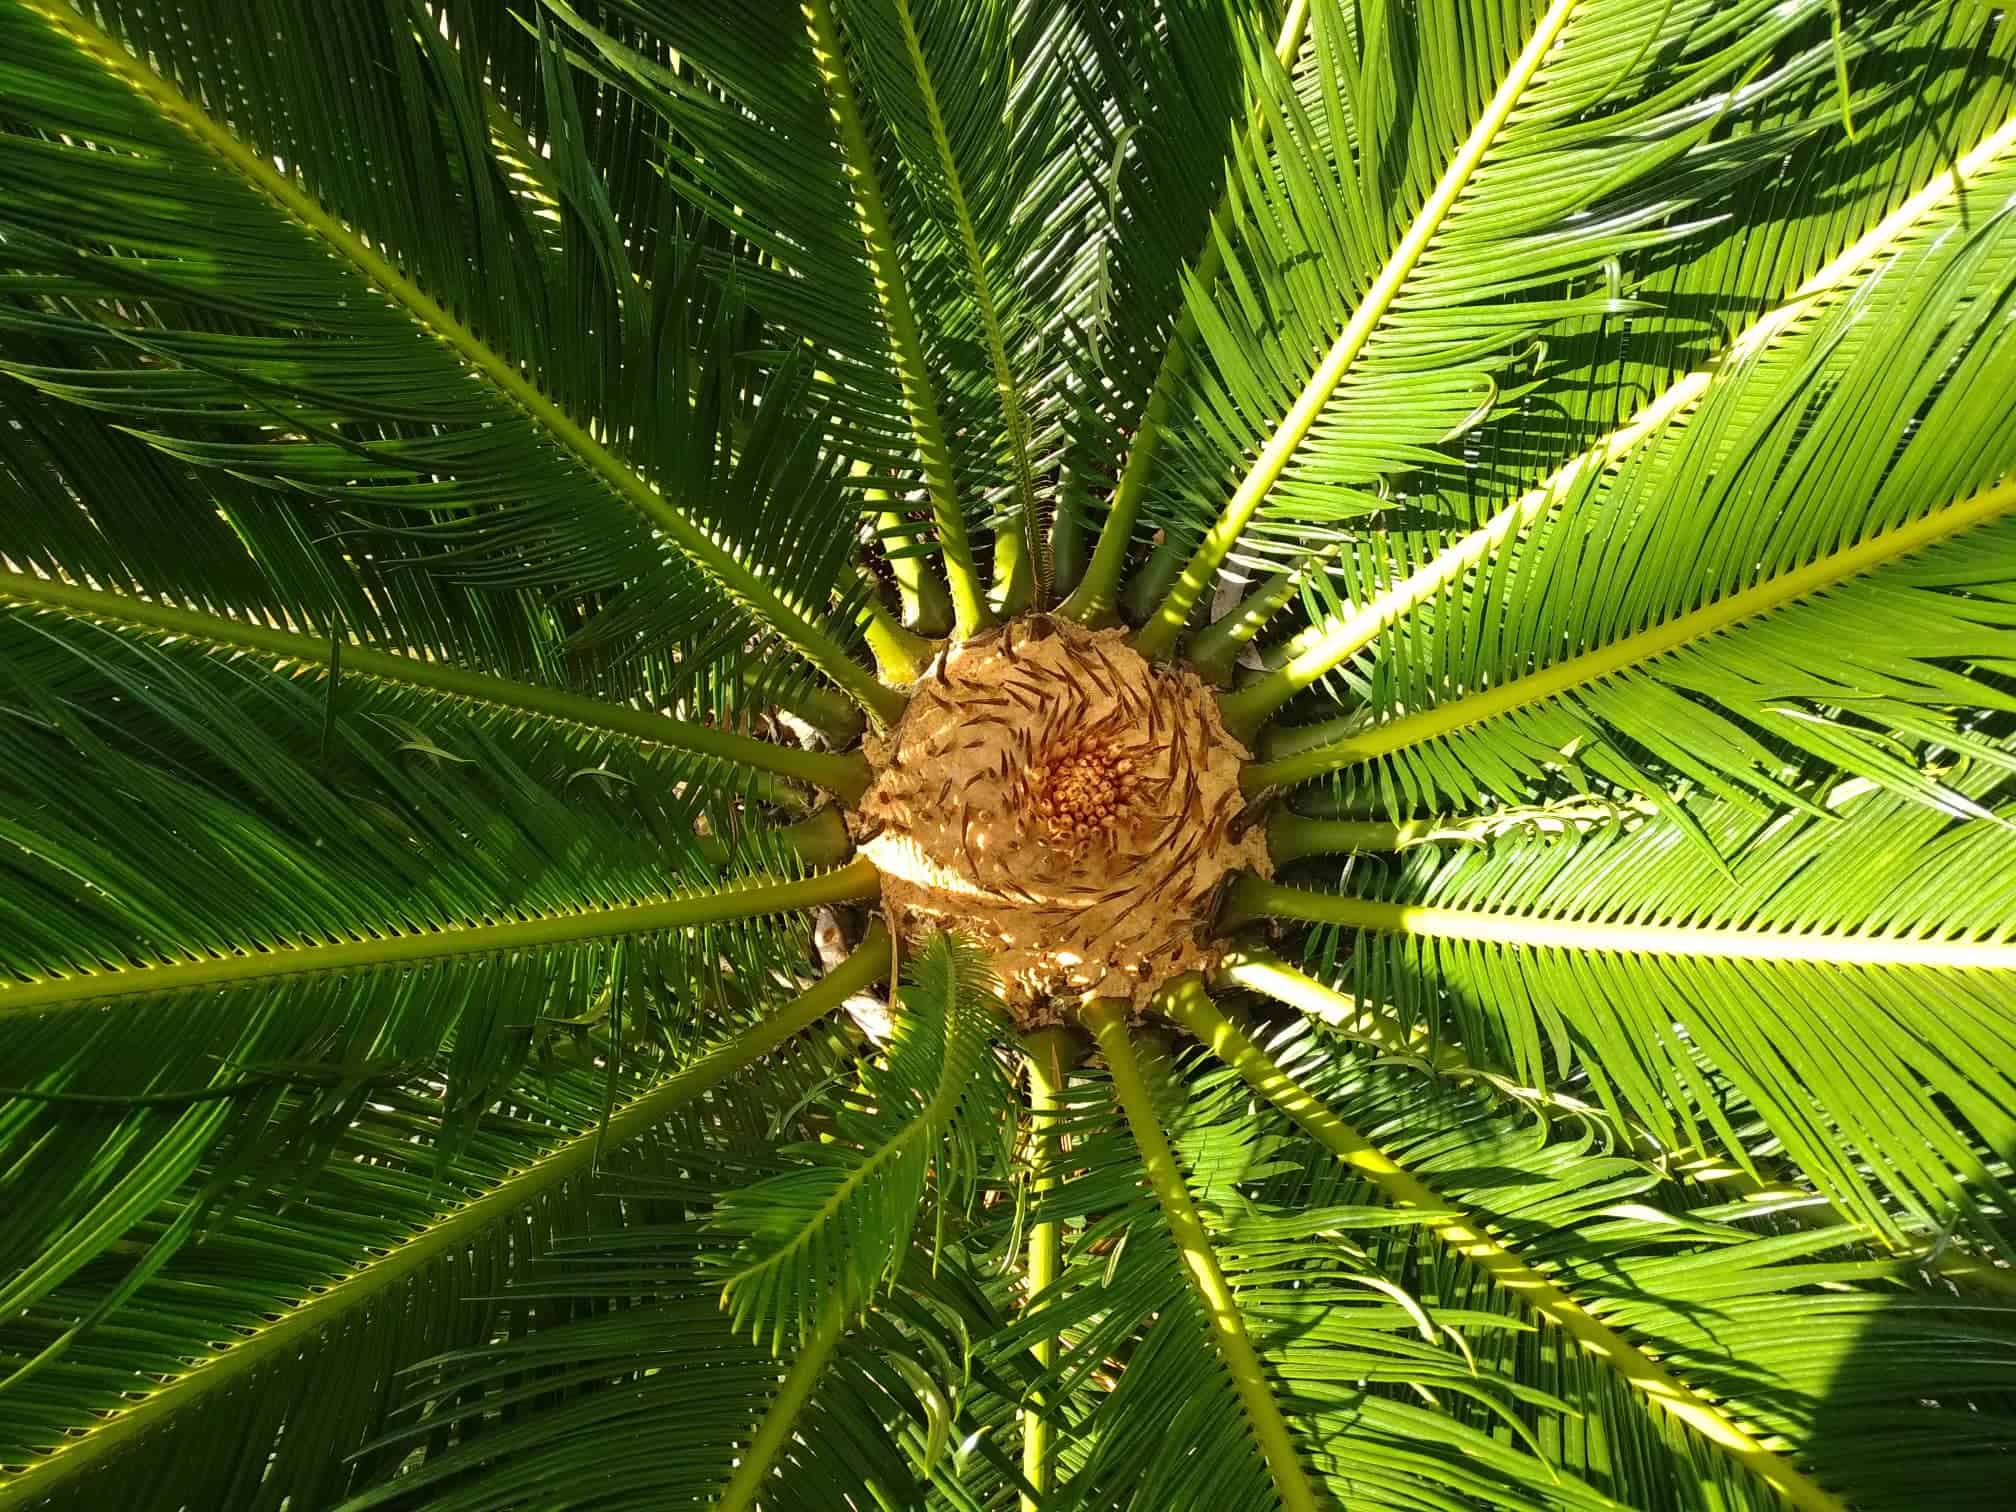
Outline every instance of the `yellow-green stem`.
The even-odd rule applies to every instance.
[[[754,1507],[778,1459],[795,1430],[798,1419],[845,1332],[846,1314],[836,1302],[805,1341],[765,1414],[717,1504],[717,1512],[745,1512]]]
[[[717,889],[640,904],[362,939],[283,945],[157,964],[118,966],[0,986],[0,1019],[72,1009],[97,1009],[108,999],[209,989],[305,974],[369,970],[385,966],[619,938],[865,899],[879,895],[880,875],[864,857],[803,879],[743,879]]]
[[[1488,1233],[1481,1223],[1465,1215],[1430,1220],[1430,1228],[1451,1251],[1477,1267],[1546,1322],[1562,1329],[1584,1350],[1603,1360],[1660,1410],[1669,1413],[1772,1488],[1800,1512],[1846,1512],[1845,1504],[1759,1441],[1711,1401],[1692,1390],[1630,1342],[1590,1314],[1566,1292]],[[1370,1143],[1297,1082],[1217,1009],[1193,977],[1167,995],[1167,1012],[1241,1075],[1256,1092],[1369,1180],[1396,1206],[1445,1214],[1461,1209]]]
[[[1114,615],[1121,577],[1132,542],[1133,531],[1153,473],[1175,394],[1188,371],[1189,351],[1196,338],[1198,322],[1186,304],[1180,309],[1175,330],[1161,359],[1091,559],[1079,583],[1057,611],[1064,616],[1093,626],[1109,622]],[[1274,52],[1284,68],[1293,66],[1309,22],[1310,0],[1289,0]],[[1192,268],[1191,281],[1200,289],[1211,290],[1222,269],[1222,255],[1217,237],[1211,234]],[[1228,198],[1223,195],[1213,215],[1214,223],[1225,215]]]
[[[898,623],[880,600],[880,581],[863,569],[868,591],[861,608],[865,641],[875,661],[879,673],[886,681],[896,684],[914,683],[931,659],[934,649],[931,642],[911,632]]]
[[[1942,508],[1669,621],[1520,678],[1353,733],[1323,745],[1247,766],[1241,780],[1249,792],[1303,781],[1399,751],[1553,697],[1642,664],[1751,618],[1763,615],[2016,510],[2016,482],[2010,480]]]
[[[876,527],[898,586],[904,627],[929,638],[946,636],[952,628],[953,612],[949,593],[931,565],[927,552],[917,545],[917,530],[900,515],[886,510],[877,516]]]
[[[578,726],[613,732],[653,744],[719,759],[761,772],[812,783],[853,801],[867,788],[868,768],[859,753],[821,753],[782,745],[556,689],[522,684],[442,663],[273,628],[236,619],[20,573],[0,572],[0,600],[181,638],[207,645],[256,653],[324,672],[339,657],[341,675],[421,689]]]
[[[803,818],[778,827],[770,833],[806,866],[821,867],[835,865],[847,859],[852,849],[852,839],[838,809],[829,805]],[[733,857],[729,845],[718,835],[700,834],[696,838],[703,855],[716,866],[725,864]]]
[[[1396,851],[1426,839],[1435,831],[1435,821],[1418,820],[1397,824],[1374,821],[1309,818],[1282,807],[1269,816],[1266,830],[1269,854],[1278,866],[1314,855],[1339,853]]]
[[[1151,659],[1169,656],[1198,600],[1260,506],[1289,465],[1331,397],[1389,311],[1452,208],[1507,123],[1579,1],[1553,0],[1482,114],[1312,376],[1258,455],[1163,603],[1134,639],[1137,650]]]
[[[953,603],[956,634],[963,639],[995,622],[981,591],[966,531],[948,438],[886,202],[831,0],[803,0],[803,9],[874,280],[894,363],[923,471]]]
[[[1108,1066],[1117,1097],[1141,1154],[1147,1178],[1161,1206],[1184,1269],[1202,1307],[1210,1331],[1284,1506],[1290,1512],[1314,1512],[1319,1504],[1233,1294],[1155,1112],[1153,1102],[1128,1037],[1126,1000],[1094,999],[1081,1012]]]
[[[1230,930],[1266,917],[1326,923],[1368,931],[1441,939],[1458,939],[1537,949],[1561,949],[1737,960],[1793,961],[1842,966],[1915,967],[1955,970],[2016,970],[2016,941],[1941,940],[1902,936],[1608,923],[1434,907],[1328,894],[1264,881],[1243,873],[1228,892],[1219,927]]]
[[[824,683],[813,685],[789,679],[776,686],[771,668],[761,659],[745,662],[738,675],[742,685],[792,714],[823,734],[832,746],[844,749],[858,741],[866,724],[859,706],[836,688]]]
[[[1228,681],[1239,653],[1291,599],[1305,572],[1329,553],[1323,552],[1296,568],[1275,573],[1246,595],[1231,611],[1198,632],[1186,646],[1186,658],[1208,682]]]
[[[1078,1035],[1061,1028],[1033,1030],[1021,1040],[1028,1073],[1031,1163],[1037,1172],[1032,1195],[1037,1202],[1058,1183],[1054,1170],[1057,1152],[1053,1124],[1060,1107],[1059,1096],[1084,1049]],[[1021,1512],[1037,1512],[1040,1497],[1047,1497],[1052,1489],[1051,1430],[1039,1396],[1022,1413],[1023,1446],[1022,1461],[1023,1476],[1038,1496],[1021,1495]],[[1033,1224],[1029,1235],[1026,1271],[1026,1304],[1033,1312],[1038,1298],[1055,1283],[1061,1271],[1062,1229],[1055,1221]],[[1031,1348],[1040,1370],[1046,1371],[1056,1362],[1056,1339],[1046,1337]]]

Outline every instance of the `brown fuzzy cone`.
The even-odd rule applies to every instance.
[[[876,778],[851,819],[861,849],[883,873],[883,903],[893,926],[908,937],[935,925],[966,930],[990,946],[1010,1004],[1025,1027],[1058,1021],[1085,994],[1130,998],[1138,1009],[1162,981],[1216,964],[1205,937],[1222,881],[1237,868],[1272,875],[1261,826],[1246,827],[1239,777],[1248,752],[1224,730],[1213,696],[1189,668],[1152,666],[1127,645],[1125,635],[1032,616],[952,647],[916,685],[908,711],[888,736],[866,742]]]

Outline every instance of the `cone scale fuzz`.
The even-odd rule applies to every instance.
[[[908,712],[888,734],[866,744],[874,781],[851,818],[858,845],[882,873],[885,912],[906,936],[940,925],[967,930],[988,943],[1013,1012],[1026,1027],[1062,1021],[1085,994],[1128,999],[1140,1010],[1162,981],[1215,963],[1208,936],[1221,887],[1235,870],[1271,873],[1263,830],[1249,823],[1238,780],[1249,753],[1225,731],[1209,690],[1188,667],[1152,665],[1127,645],[1125,634],[1034,615],[951,646],[915,686]]]

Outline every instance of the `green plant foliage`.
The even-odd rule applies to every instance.
[[[434,1508],[1550,1512],[2003,1507],[2016,1451],[2016,16],[1977,0],[0,0],[0,1512]],[[891,939],[847,819],[913,681],[953,640],[1028,613],[1111,627],[1214,687],[1276,875],[1240,874],[1200,930],[1228,947],[1217,974],[1045,1011],[1020,1039],[988,959],[962,932]]]

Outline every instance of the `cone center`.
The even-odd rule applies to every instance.
[[[1092,735],[1072,735],[1041,754],[1028,777],[1031,808],[1048,829],[1053,842],[1074,846],[1109,839],[1113,828],[1131,804],[1142,780],[1134,757],[1121,754],[1111,742]]]
[[[1209,931],[1220,888],[1234,869],[1270,870],[1259,828],[1248,826],[1238,778],[1248,753],[1224,731],[1212,692],[1187,668],[1151,665],[1128,646],[1125,635],[1031,616],[949,648],[913,688],[909,709],[891,732],[866,744],[875,779],[850,819],[859,846],[883,873],[883,903],[892,927],[911,939],[935,927],[963,929],[989,947],[1011,1008],[1026,1026],[1058,1022],[1086,995],[1128,998],[1141,1008],[1162,981],[1215,963]]]

